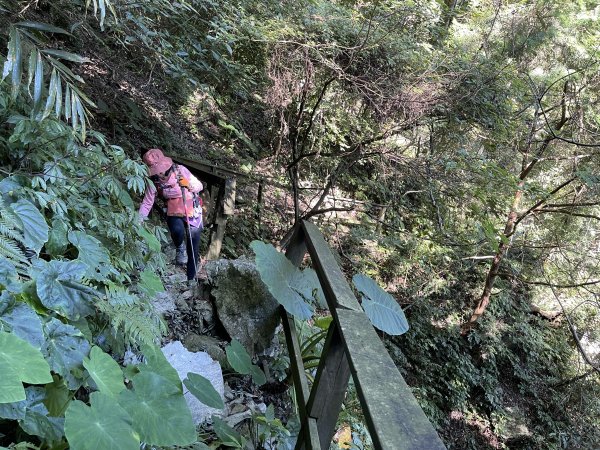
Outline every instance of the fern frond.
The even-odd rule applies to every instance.
[[[24,237],[20,231],[20,230],[14,228],[10,222],[5,219],[4,214],[0,218],[0,235],[7,237],[24,245]]]
[[[156,315],[151,309],[146,309],[144,304],[112,304],[107,300],[102,300],[96,304],[99,310],[107,316],[112,330],[112,335],[116,338],[122,337],[124,341],[122,344],[137,346],[144,344],[154,344],[158,343],[167,330],[166,325],[160,316]]]
[[[0,255],[14,262],[25,264],[29,263],[23,251],[19,248],[18,244],[6,237],[0,234]]]
[[[123,332],[128,338],[130,342],[138,345],[143,344],[153,345],[159,342],[162,335],[167,331],[162,320],[155,320],[157,317],[138,307],[132,307],[127,313],[127,320],[123,322]]]
[[[4,199],[0,196],[0,216],[4,221],[8,227],[15,230],[22,231],[22,223],[18,217],[11,208],[6,206]]]
[[[106,288],[107,299],[110,305],[114,307],[125,306],[132,306],[140,303],[141,301],[138,297],[132,294],[125,288],[111,283]]]

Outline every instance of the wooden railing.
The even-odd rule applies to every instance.
[[[445,446],[418,404],[412,393],[359,304],[335,259],[330,248],[316,226],[305,220],[296,228],[285,256],[295,265],[299,267],[308,251],[325,295],[333,320],[329,328],[314,382],[310,391],[302,360],[299,341],[295,330],[294,319],[281,309],[301,423],[301,429],[295,449],[329,450],[350,377],[353,377],[366,422],[375,449],[404,450],[443,450]]]

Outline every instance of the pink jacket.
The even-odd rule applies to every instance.
[[[192,195],[200,192],[203,188],[202,184],[185,166],[177,165],[175,170],[173,170],[169,178],[163,183],[162,196],[167,202],[168,209],[167,214],[177,216],[186,216],[183,212],[183,204],[181,188],[178,183],[178,171],[181,176],[189,181],[189,188],[187,188],[186,202],[188,215],[192,216],[193,210],[191,203]],[[140,217],[145,218],[148,216],[153,205],[158,191],[156,186],[153,182],[147,188],[139,210]],[[189,221],[191,226],[198,227],[201,225],[202,217],[190,217]]]

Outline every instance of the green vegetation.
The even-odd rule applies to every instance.
[[[162,289],[164,228],[138,225],[136,207],[147,180],[138,150],[152,146],[209,160],[252,175],[237,183],[241,201],[224,246],[226,256],[248,254],[252,240],[289,242],[291,225],[300,218],[314,220],[337,251],[346,274],[364,273],[401,304],[411,328],[400,336],[381,335],[422,407],[449,448],[592,449],[600,443],[599,306],[600,135],[598,53],[600,3],[596,0],[561,1],[553,0],[468,1],[426,0],[261,2],[206,0],[124,2],[120,0],[0,1],[0,409],[0,444],[36,448],[87,448],[92,417],[113,433],[102,436],[104,448],[134,448],[140,445],[188,445],[198,438],[186,417],[164,430],[158,417],[179,417],[182,385],[158,359],[125,369],[116,364],[127,349],[145,349],[146,358],[158,355],[153,345],[167,329],[150,307],[149,299]],[[290,269],[286,280],[273,280],[287,310],[305,319],[312,315],[315,272]],[[251,438],[214,422],[218,440],[240,448],[247,442],[265,446],[288,433],[271,411],[257,421]],[[370,294],[365,277],[354,282],[372,319],[399,305],[381,294]],[[257,367],[233,345],[228,353],[261,385]],[[319,335],[306,343],[306,358],[318,358]],[[256,181],[264,179],[264,208],[256,208]],[[356,435],[362,433],[359,421],[344,415]],[[204,392],[202,381],[192,377],[186,381]]]

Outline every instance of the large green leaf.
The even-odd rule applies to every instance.
[[[16,268],[12,262],[6,258],[0,255],[0,285],[4,286],[8,291],[15,293],[19,293],[23,290],[23,286],[19,279]]]
[[[69,244],[67,237],[68,229],[66,222],[62,220],[54,219],[49,234],[49,239],[46,245],[46,251],[53,256],[58,256],[63,255]]]
[[[0,354],[0,357],[0,376],[0,403],[12,403],[21,401],[25,399],[25,392],[18,372],[14,369],[4,363]]]
[[[9,46],[9,54],[8,58],[11,62],[12,71],[11,82],[11,93],[14,101],[18,95],[22,77],[22,50],[20,34],[15,27],[12,27],[10,35]]]
[[[140,279],[139,288],[150,297],[154,297],[157,293],[164,292],[165,289],[160,278],[150,268],[146,267],[146,268],[140,275]]]
[[[88,269],[85,274],[87,278],[101,280],[105,279],[110,267],[110,257],[108,252],[101,242],[92,236],[87,235],[84,231],[70,231],[68,234],[68,239],[78,250],[78,259],[87,265]]]
[[[0,403],[0,418],[4,418],[14,420],[23,419],[25,416],[26,400],[10,403]]]
[[[9,176],[0,180],[0,193],[5,194],[10,194],[11,192],[18,191],[22,188],[21,184],[17,181],[20,179],[13,175],[14,176]],[[28,117],[21,116],[24,120],[28,120]]]
[[[0,403],[9,403],[21,401],[26,398],[22,382],[33,384],[43,384],[52,382],[49,365],[44,359],[40,351],[36,349],[27,342],[13,334],[2,331],[0,331]]]
[[[148,248],[152,251],[156,252],[160,252],[161,248],[160,243],[157,238],[142,226],[140,224],[136,229],[137,234],[145,240],[148,245]]]
[[[224,409],[224,404],[220,394],[215,389],[209,380],[199,374],[193,373],[188,373],[186,378],[183,383],[198,400],[207,406],[218,409]]]
[[[406,332],[409,328],[408,323],[403,311],[394,298],[380,287],[374,280],[363,274],[358,274],[353,277],[353,283],[358,291],[362,294],[362,306],[373,325],[379,329],[391,335],[400,335]]]
[[[327,309],[328,307],[321,285],[316,272],[313,269],[307,268],[302,271],[306,280],[304,284],[306,291],[301,293],[304,296],[313,299],[316,304],[322,309]]]
[[[31,307],[24,303],[18,302],[4,291],[0,297],[0,330],[9,331],[28,342],[35,348],[40,349],[44,340],[41,319]]]
[[[54,57],[78,63],[83,63],[91,61],[89,58],[83,57],[77,54],[61,50],[51,49],[45,49],[41,51],[48,55],[54,56]]]
[[[138,368],[142,373],[147,372],[155,373],[163,377],[172,383],[181,392],[183,392],[181,381],[177,372],[171,365],[166,358],[164,354],[159,347],[147,345],[141,349],[145,359],[145,364],[138,366]]]
[[[49,228],[44,217],[36,207],[30,202],[24,199],[20,199],[15,203],[11,204],[11,207],[16,214],[23,225],[22,230],[23,232],[25,245],[35,251],[38,255],[41,249],[48,239],[48,234]]]
[[[237,340],[233,339],[230,345],[226,347],[226,354],[228,362],[235,371],[241,374],[250,374],[257,385],[263,385],[266,381],[266,377],[261,369],[252,363],[251,358],[247,351]]]
[[[256,365],[252,365],[250,369],[250,376],[251,374],[253,380],[256,385],[261,386],[266,383],[267,379],[265,374],[261,368]]]
[[[139,450],[140,440],[138,433],[133,430],[131,417],[117,402],[115,398],[99,392],[95,392],[90,395],[90,407],[78,400],[71,403],[65,414],[65,434],[71,450]]]
[[[273,296],[289,313],[302,320],[310,319],[313,313],[313,307],[307,302],[311,300],[314,286],[311,276],[306,276],[301,270],[297,268],[281,253],[276,250],[272,245],[257,241],[253,241],[250,245],[256,255],[255,259],[257,268],[263,281]]]
[[[251,357],[243,346],[235,339],[233,339],[230,345],[226,347],[226,351],[227,359],[232,368],[237,372],[241,374],[250,374],[252,364]]]
[[[45,385],[46,394],[44,400],[44,404],[48,410],[50,415],[55,417],[62,416],[67,408],[71,400],[71,392],[68,388],[64,380],[57,375],[53,375],[54,382]]]
[[[64,418],[54,417],[50,417],[47,409],[43,402],[45,395],[45,389],[41,387],[28,387],[26,390],[27,397],[25,411],[25,417],[18,421],[21,427],[27,434],[38,436],[47,441],[54,442],[61,440],[64,435]]]
[[[133,391],[125,390],[119,395],[119,404],[132,416],[134,429],[140,434],[141,440],[151,445],[169,446],[176,445],[188,445],[196,441],[196,431],[191,414],[181,391],[169,380],[155,373],[149,372],[142,372],[133,378],[132,382],[134,387]]]
[[[89,354],[90,348],[90,344],[79,330],[69,324],[65,324],[53,318],[44,325],[44,331],[46,338],[42,351],[47,358],[53,371],[64,377],[70,389],[77,389],[82,384],[82,379],[73,370],[83,372],[83,360]]]
[[[33,29],[46,32],[52,33],[65,34],[69,35],[70,33],[63,29],[55,26],[44,23],[31,21],[22,21],[16,23],[15,26],[25,28]]]
[[[119,366],[112,357],[105,353],[98,347],[94,346],[91,350],[89,359],[85,357],[83,364],[96,384],[99,391],[109,395],[116,395],[125,389],[122,372]]]
[[[224,445],[235,448],[244,448],[245,441],[241,434],[228,425],[226,422],[216,416],[212,416],[213,428],[218,437],[222,443]]]
[[[39,260],[34,264],[37,270],[36,277],[36,285],[37,293],[43,305],[71,320],[76,320],[94,312],[91,303],[94,293],[92,289],[80,283],[87,270],[87,266],[80,261],[53,261],[47,262]]]

